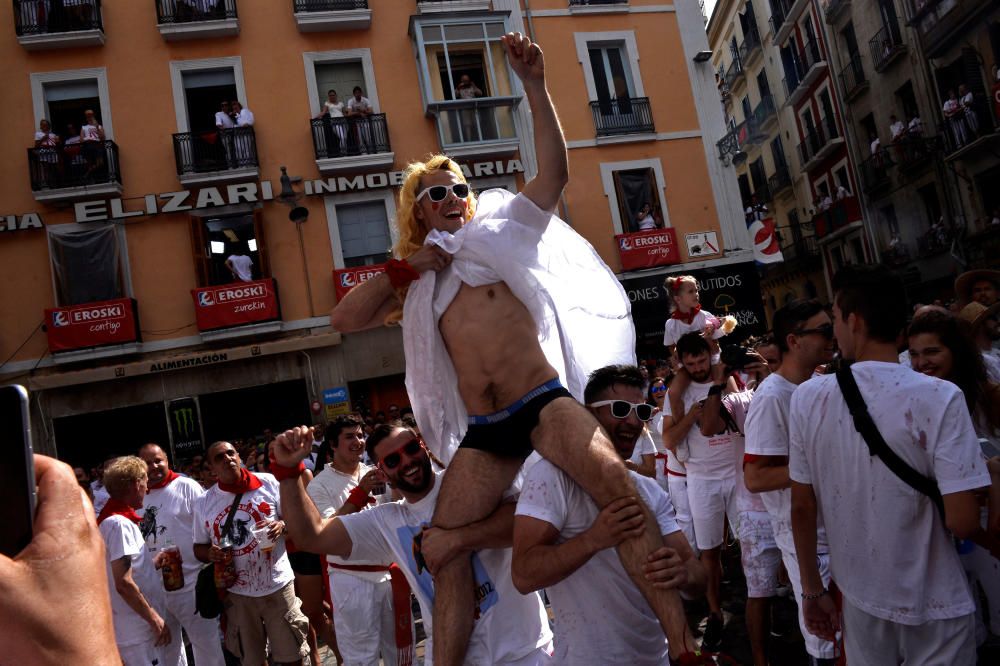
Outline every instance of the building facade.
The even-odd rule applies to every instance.
[[[587,239],[618,274],[635,304],[638,337],[650,355],[666,314],[663,273],[692,272],[752,329],[764,315],[736,286],[754,292],[755,277],[736,184],[716,157],[715,136],[700,129],[723,125],[712,70],[695,56],[707,49],[702,14],[694,3],[480,0],[292,0],[280,2],[152,0],[120,3],[13,0],[13,12],[0,12],[1,81],[11,115],[0,168],[4,185],[0,274],[9,291],[0,304],[0,378],[30,387],[36,448],[82,465],[152,440],[167,443],[181,459],[213,440],[248,437],[362,406],[374,411],[405,404],[401,335],[395,326],[343,335],[329,327],[328,312],[348,289],[380,272],[394,239],[395,195],[406,163],[442,150],[461,163],[474,188],[519,188],[536,170],[530,117],[520,84],[506,64],[498,38],[509,29],[528,33],[545,48],[549,85],[568,139],[571,179],[557,212]]]

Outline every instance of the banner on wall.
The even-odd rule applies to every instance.
[[[108,345],[130,343],[140,340],[137,308],[135,299],[126,298],[88,303],[66,307],[51,308],[44,311],[49,350],[54,353]]]
[[[379,264],[375,265],[340,269],[335,269],[333,273],[334,277],[335,290],[337,301],[339,301],[352,289],[359,284],[371,279],[384,272],[385,272],[385,264]]]
[[[221,286],[208,287],[190,290],[194,301],[197,327],[201,332],[280,319],[280,309],[276,289],[276,283],[272,277],[249,282],[238,282]]]
[[[625,234],[621,234],[614,236],[618,244],[620,258],[623,270],[627,271],[679,263],[681,259],[675,230],[671,228],[665,228]]]

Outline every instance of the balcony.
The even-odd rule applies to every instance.
[[[851,0],[829,0],[826,6],[825,17],[827,24],[833,26],[846,9],[848,9],[851,5]]]
[[[764,96],[759,104],[754,108],[749,125],[749,143],[763,143],[769,136],[769,132],[777,123],[777,114],[776,105],[773,96],[769,94]]]
[[[111,140],[100,142],[77,143],[51,148],[42,147],[28,149],[28,160],[32,192],[36,201],[45,202],[71,201],[101,195],[116,195],[122,192],[118,146]]]
[[[486,11],[490,9],[490,0],[417,0],[417,8],[420,13],[444,13],[456,11]]]
[[[827,239],[834,234],[854,223],[863,221],[860,205],[856,197],[851,196],[834,202],[828,210],[816,212],[812,220],[817,239]]]
[[[781,165],[776,170],[768,179],[767,184],[767,188],[771,195],[775,197],[786,191],[791,191],[792,185],[791,175],[786,165]]]
[[[428,113],[434,115],[436,119],[441,150],[456,158],[487,157],[501,157],[513,155],[520,145],[513,117],[513,109],[522,99],[518,96],[509,96],[437,101],[428,104]]]
[[[737,85],[739,83],[745,82],[744,72],[742,63],[738,57],[736,57],[727,68],[724,79],[724,85],[729,91],[734,92]]]
[[[367,0],[292,0],[294,17],[300,32],[316,32],[358,30],[364,30],[370,27],[372,13]]]
[[[845,142],[840,135],[833,119],[823,118],[819,126],[808,131],[804,141],[799,144],[799,155],[803,171],[808,171],[817,167],[824,160],[832,154]]]
[[[934,137],[921,138],[903,138],[890,148],[894,153],[895,160],[901,172],[915,173],[931,164],[942,149],[941,137]]]
[[[179,41],[195,39],[207,39],[239,35],[239,27],[236,0],[153,0],[156,7],[158,29],[165,41]]]
[[[850,102],[869,89],[869,83],[865,74],[862,62],[862,57],[859,53],[854,53],[845,67],[841,70],[839,74],[846,101]]]
[[[906,46],[902,41],[898,26],[894,24],[891,30],[889,26],[882,27],[869,42],[874,66],[876,71],[880,72],[886,69],[906,52]]]
[[[254,179],[259,176],[259,166],[254,132],[253,127],[238,127],[233,129],[178,133],[173,135],[173,142],[176,166],[178,177],[182,185],[218,183]]]
[[[373,114],[364,118],[331,118],[327,116],[311,120],[311,131],[315,154],[316,164],[322,174],[333,174],[385,167],[391,167],[395,158],[391,148],[385,114]]]
[[[40,50],[103,45],[105,40],[100,0],[79,0],[68,6],[64,3],[57,4],[44,0],[14,0],[13,5],[17,40],[26,50]]]
[[[738,48],[739,59],[745,66],[749,67],[753,62],[762,52],[760,35],[754,26],[745,36],[744,40],[740,44]]]
[[[771,15],[769,19],[769,23],[774,39],[773,44],[778,45],[783,44],[791,32],[794,26],[794,21],[786,21],[792,4],[791,0],[770,0]]]
[[[201,334],[202,340],[206,341],[261,334],[281,330],[281,312],[276,281],[272,278],[264,278],[259,280],[206,287],[191,290],[195,311],[196,325]]]
[[[889,170],[894,164],[887,150],[880,149],[877,153],[861,162],[861,178],[863,191],[870,196],[891,185]]]
[[[995,155],[1000,149],[1000,134],[997,130],[991,110],[983,97],[975,97],[971,108],[966,113],[962,113],[946,120],[940,127],[940,134],[944,139],[944,151],[946,160],[966,159],[991,152]]]
[[[649,100],[645,97],[639,98],[620,98],[590,102],[597,137],[619,137],[630,135],[655,134],[655,128],[653,122]]]
[[[910,25],[915,26],[920,34],[925,57],[929,59],[941,57],[957,43],[961,43],[966,32],[973,26],[980,15],[995,7],[995,3],[985,0],[909,0],[911,11]]]
[[[130,297],[44,309],[44,320],[49,350],[63,362],[75,360],[91,359],[97,356],[110,356],[138,351],[138,343],[141,337],[136,300]],[[95,348],[104,348],[104,352],[95,354]]]
[[[728,131],[723,138],[719,140],[716,144],[719,150],[719,158],[725,160],[730,158],[735,164],[746,158],[746,154],[742,147],[745,140],[747,131],[746,127],[747,123],[743,122]],[[743,159],[738,159],[740,155]]]
[[[813,235],[803,236],[800,226],[793,226],[791,230],[793,239],[789,244],[781,246],[781,251],[784,261],[764,266],[764,278],[770,278],[789,274],[796,271],[811,271],[820,267],[821,263],[817,240]]]

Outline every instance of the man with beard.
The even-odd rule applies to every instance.
[[[181,556],[184,584],[181,589],[164,592],[166,612],[164,618],[174,636],[180,638],[182,625],[190,640],[197,666],[221,666],[225,663],[219,638],[219,623],[217,619],[206,619],[197,613],[195,605],[195,586],[201,566],[193,551],[194,537],[193,533],[194,505],[205,492],[198,483],[171,470],[165,452],[156,443],[148,443],[139,450],[139,456],[147,465],[148,489],[141,511],[142,520],[140,526],[150,558],[156,558],[160,550],[169,545],[178,546]],[[164,652],[168,664],[181,663],[184,652],[183,641],[177,640],[167,645]]]
[[[752,399],[746,421],[746,453],[744,467],[745,483],[748,490],[760,494],[770,519],[776,541],[791,582],[799,609],[799,621],[807,652],[814,664],[832,663],[835,656],[835,645],[809,632],[805,626],[800,599],[802,587],[791,522],[791,484],[788,465],[789,447],[789,424],[788,415],[793,393],[797,387],[811,377],[816,367],[831,360],[835,349],[832,320],[818,301],[795,300],[779,309],[773,317],[774,340],[783,355],[778,371],[761,382]],[[816,556],[824,587],[830,584],[829,547],[822,520],[818,518]]]
[[[281,480],[281,497],[290,533],[298,545],[310,551],[334,555],[350,560],[378,561],[386,565],[395,561],[419,602],[426,632],[428,664],[433,657],[434,574],[446,563],[459,556],[471,558],[475,579],[476,621],[465,663],[529,666],[549,663],[552,648],[547,616],[538,594],[521,595],[514,587],[510,574],[514,503],[508,500],[486,519],[451,531],[430,527],[444,474],[434,472],[426,449],[420,439],[408,428],[382,424],[375,427],[366,444],[368,454],[383,472],[389,484],[400,492],[404,499],[347,515],[323,519],[307,496],[299,475],[312,441],[311,429],[302,425],[277,436],[272,468]]]
[[[408,602],[401,608],[394,608],[389,568],[380,561],[362,561],[354,557],[350,562],[330,554],[326,559],[328,563],[330,591],[338,647],[347,664],[378,664],[380,651],[384,662],[389,666],[396,663],[395,624],[396,610],[404,622],[410,623]],[[360,463],[365,447],[361,420],[350,415],[337,417],[326,429],[327,446],[322,449],[329,462],[307,486],[307,492],[323,519],[368,508],[368,499],[379,478],[377,469]]]
[[[708,343],[701,333],[691,332],[679,337],[676,346],[679,359],[692,380],[682,396],[685,414],[671,414],[671,425],[664,428],[664,445],[676,453],[679,444],[686,442],[690,456],[686,461],[688,493],[697,546],[701,551],[701,559],[707,570],[707,599],[710,611],[702,643],[707,650],[718,648],[722,638],[723,620],[720,595],[722,574],[720,552],[724,537],[725,517],[733,527],[738,524],[738,512],[736,486],[738,476],[735,457],[734,440],[740,434],[730,420],[721,432],[708,436],[701,433],[700,422],[702,406],[709,396],[734,391],[736,384],[730,379],[714,385],[711,378],[711,351]]]
[[[518,590],[528,593],[545,588],[555,617],[557,634],[555,661],[560,664],[626,664],[658,666],[668,661],[668,644],[656,617],[612,549],[623,539],[641,533],[645,528],[636,497],[623,497],[600,510],[591,497],[564,472],[545,459],[531,467],[517,505],[514,532],[513,579]],[[585,401],[623,459],[630,457],[654,409],[644,401],[644,377],[636,366],[614,365],[595,370],[586,386]],[[646,562],[646,577],[666,589],[681,589],[691,597],[704,592],[704,570],[676,522],[669,496],[654,479],[631,472],[640,496],[655,516],[663,546]]]

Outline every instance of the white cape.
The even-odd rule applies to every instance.
[[[589,373],[611,363],[635,364],[635,338],[629,300],[618,280],[589,243],[558,217],[539,209],[529,198],[498,189],[484,192],[479,199],[476,216],[454,234],[432,230],[424,244],[436,244],[454,256],[451,265],[440,273],[426,272],[411,284],[404,305],[402,326],[406,364],[406,385],[415,419],[430,450],[447,465],[467,431],[467,412],[459,395],[456,374],[438,327],[438,320],[463,283],[476,287],[503,281],[530,312],[537,325],[539,343],[549,363],[556,369],[563,384],[581,403]]]

